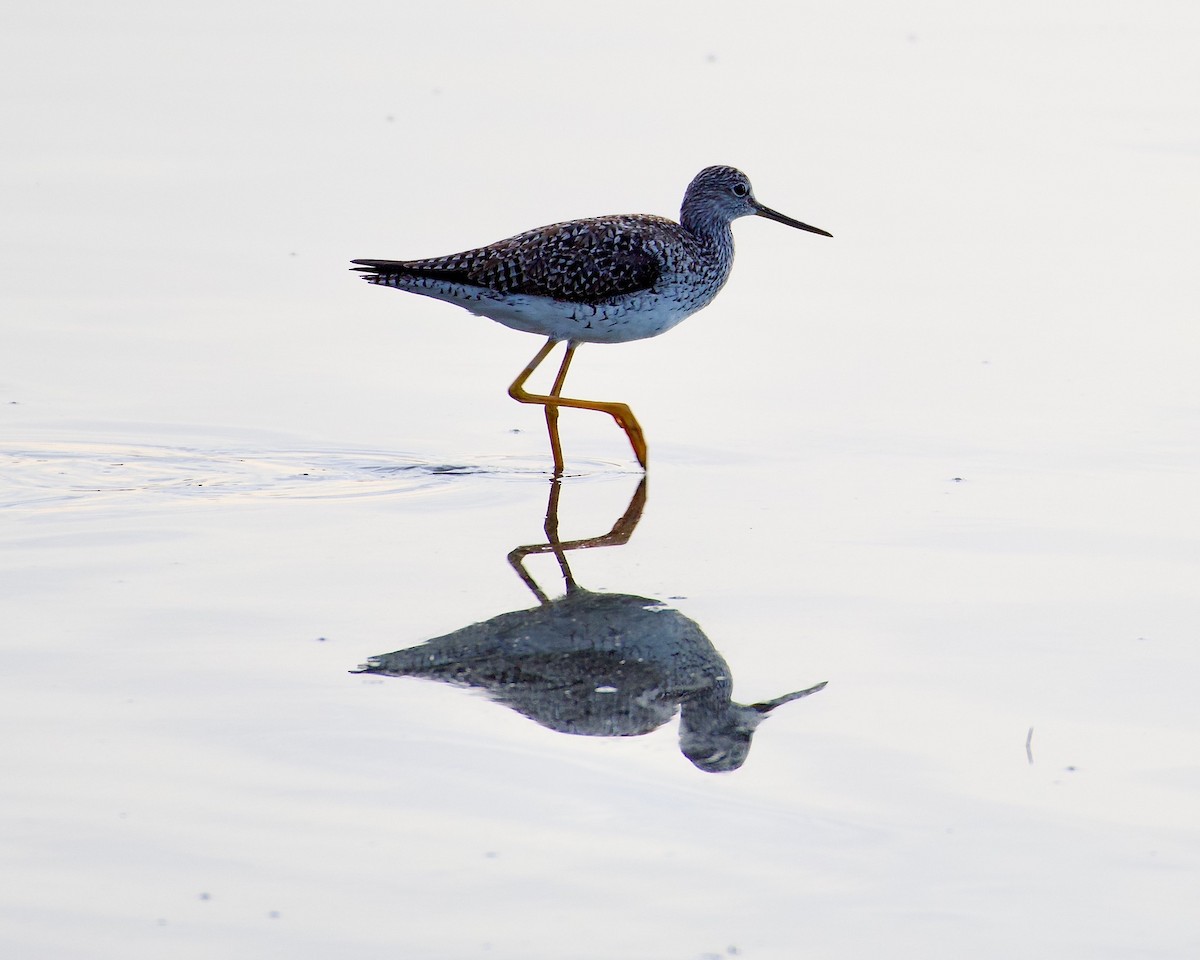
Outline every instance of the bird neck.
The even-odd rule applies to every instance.
[[[704,249],[719,260],[731,260],[733,255],[733,236],[730,221],[713,211],[684,204],[680,220],[681,226],[698,241]]]

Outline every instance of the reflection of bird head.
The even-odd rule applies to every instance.
[[[747,758],[754,731],[758,725],[775,708],[784,703],[807,696],[824,688],[827,684],[823,682],[807,689],[787,694],[772,700],[749,705],[736,704],[728,701],[718,704],[703,696],[684,702],[680,722],[680,747],[685,756],[698,768],[706,772],[728,772],[740,768]]]

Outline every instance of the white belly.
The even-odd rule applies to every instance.
[[[415,284],[406,288],[411,292],[456,304],[477,315],[489,318],[514,329],[560,340],[601,343],[617,343],[653,337],[667,331],[708,302],[711,296],[700,303],[649,291],[594,305],[565,302],[543,297],[513,294],[502,296],[481,288],[458,285],[434,284],[424,285]]]

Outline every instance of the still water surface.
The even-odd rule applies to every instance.
[[[1039,585],[1041,570],[992,592],[988,572],[1038,564],[1011,543],[990,543],[960,505],[959,536],[921,543],[826,522],[805,543],[764,509],[795,480],[763,482],[763,470],[664,466],[644,488],[636,471],[594,463],[552,485],[531,458],[441,464],[360,452],[250,453],[116,444],[7,448],[4,566],[10,633],[5,704],[23,736],[9,747],[8,848],[27,883],[10,890],[9,934],[65,957],[120,943],[137,955],[203,955],[218,950],[376,955],[396,947],[427,955],[567,955],[788,955],[793,938],[882,948],[885,930],[965,944],[981,933],[1016,951],[1030,922],[1079,957],[1138,922],[1166,924],[1187,912],[1181,874],[1194,854],[1185,647],[1165,636],[1170,610],[1105,628],[1102,615]],[[828,681],[824,690],[766,713],[734,703],[759,704]],[[929,479],[937,498],[954,500],[968,483]],[[883,918],[877,933],[853,925],[862,911]],[[754,496],[741,503],[728,494],[753,479]],[[1094,559],[1090,576],[1103,577],[1114,560]]]
[[[0,945],[14,958],[566,958],[1171,958],[1198,956],[1200,568],[1196,112],[1198,15],[1190,4],[915,4],[706,6],[446,6],[211,3],[185,9],[130,0],[107,5],[28,5],[5,20],[0,298],[0,770]],[[763,221],[737,224],[738,264],[717,302],[660,340],[580,350],[568,385],[577,396],[628,401],[648,432],[651,468],[646,483],[608,417],[563,412],[567,477],[551,484],[541,417],[503,394],[538,342],[475,317],[353,281],[348,259],[442,254],[567,217],[638,211],[673,215],[687,180],[710,163],[738,164],[763,202],[832,231],[821,243]],[[598,131],[620,131],[619,148],[596,148]]]

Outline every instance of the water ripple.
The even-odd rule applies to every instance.
[[[460,477],[489,477],[511,481],[544,480],[548,475],[546,461],[508,457],[479,458],[470,462],[442,462],[379,451],[271,451],[217,450],[151,445],[62,442],[31,445],[0,444],[0,509],[96,505],[134,498],[164,500],[246,498],[350,498],[412,494],[446,488]],[[578,465],[585,474],[624,472],[614,464],[597,461]]]

